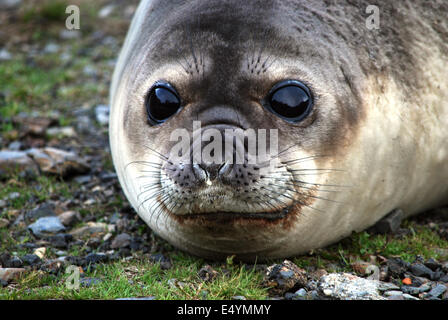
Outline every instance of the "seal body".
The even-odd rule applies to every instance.
[[[200,256],[219,259],[231,255],[246,260],[286,257],[324,246],[369,227],[393,210],[399,208],[408,216],[448,203],[448,4],[442,1],[380,1],[378,29],[366,27],[368,1],[339,1],[263,0],[157,1],[141,1],[134,18],[115,69],[111,90],[110,142],[114,165],[125,194],[142,219],[159,235],[181,249]],[[235,164],[221,163],[181,163],[173,161],[171,152],[175,144],[170,135],[179,128],[185,135],[194,133],[194,121],[200,121],[199,133],[212,128],[219,133],[227,129],[275,129],[278,137],[278,152],[270,155],[274,165],[262,172],[260,162]],[[313,108],[304,120],[297,123],[288,122],[265,108],[266,95],[276,83],[292,79],[305,83],[312,94]],[[182,106],[175,114],[161,124],[148,123],[147,105],[148,93],[161,80],[175,88]]]

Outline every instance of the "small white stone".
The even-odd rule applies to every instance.
[[[330,296],[332,294],[332,290],[328,289],[324,289],[323,292],[326,296]]]
[[[33,253],[34,254],[37,256],[41,259],[43,259],[45,255],[46,251],[46,248],[45,247],[41,247],[36,249],[35,249]]]

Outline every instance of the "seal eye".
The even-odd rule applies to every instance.
[[[313,102],[311,93],[307,86],[300,82],[295,80],[288,80],[277,83],[271,90],[268,96],[267,102],[267,109],[288,122],[298,122],[304,119],[311,111]]]
[[[169,83],[163,82],[156,82],[151,88],[147,96],[145,101],[148,119],[151,124],[159,124],[165,122],[169,118],[175,114],[180,109],[181,105],[180,99],[176,91]]]

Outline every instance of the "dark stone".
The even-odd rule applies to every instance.
[[[286,292],[284,296],[285,299],[288,300],[294,300],[296,297],[295,293],[287,292]]]
[[[418,295],[420,293],[420,289],[418,287],[410,286],[402,286],[401,289],[402,292],[407,294],[414,295]]]
[[[87,243],[88,246],[92,248],[98,248],[101,244],[101,240],[98,238],[94,237],[94,238],[89,239]]]
[[[120,258],[119,253],[117,252],[115,252],[111,254],[108,254],[108,257],[109,261],[119,260]]]
[[[29,243],[20,244],[18,247],[20,248],[29,249],[34,249],[40,247],[37,244],[29,242]]]
[[[122,257],[126,257],[131,256],[131,250],[128,248],[120,248],[118,254]]]
[[[99,283],[102,282],[102,279],[96,278],[81,278],[80,281],[81,286],[88,287],[90,287]]]
[[[85,266],[87,265],[86,259],[81,257],[69,256],[67,257],[66,257],[65,261],[67,265]]]
[[[215,270],[209,265],[204,265],[198,272],[198,276],[205,282],[210,282],[217,278],[218,274],[219,273]]]
[[[398,258],[393,258],[388,260],[387,259],[387,264],[388,270],[391,276],[393,277],[402,279],[404,274],[407,270],[410,264]]]
[[[0,279],[0,286],[2,287],[6,287],[8,284],[8,282],[2,279]]]
[[[93,176],[89,175],[84,175],[76,177],[73,179],[79,184],[86,184],[92,180]]]
[[[49,203],[45,203],[32,210],[27,212],[25,215],[25,219],[28,221],[33,221],[38,219],[42,217],[55,216],[56,216],[55,212],[54,211],[54,205],[53,205]]]
[[[41,270],[49,273],[57,275],[58,274],[62,271],[63,267],[63,262],[58,260],[50,260],[41,266]]]
[[[307,280],[306,271],[300,268],[290,261],[286,260],[279,264],[275,264],[267,268],[266,276],[263,282],[263,286],[268,287],[271,295],[282,295],[289,291],[294,290],[305,287],[307,284]]]
[[[435,271],[435,273],[434,271],[430,278],[433,281],[439,281],[442,276],[444,275],[443,272],[439,271]]]
[[[448,283],[448,274],[444,274],[446,275],[441,276],[439,280],[442,282]]]
[[[149,256],[149,260],[156,263],[160,263],[160,266],[162,270],[167,270],[171,268],[172,266],[171,260],[167,257],[160,253],[156,253]]]
[[[429,268],[433,271],[437,271],[438,268],[442,266],[441,265],[439,262],[432,258],[429,258],[424,264],[425,266]]]
[[[85,258],[86,263],[89,264],[93,264],[105,262],[108,260],[108,256],[106,254],[102,253],[89,253]]]
[[[134,251],[140,250],[141,246],[141,240],[137,239],[134,238],[131,242],[130,244],[130,248],[133,252]]]
[[[394,233],[398,230],[403,219],[404,215],[403,211],[400,209],[395,209],[383,218],[380,220],[371,228],[368,230],[372,233],[384,234],[389,233]]]
[[[433,271],[424,265],[420,263],[415,263],[410,266],[410,272],[416,276],[421,277],[425,277],[429,278],[433,277]]]
[[[52,246],[56,248],[67,248],[68,246],[68,241],[69,243],[72,239],[73,241],[73,236],[69,234],[65,234],[61,233],[50,237],[48,239]]]
[[[117,180],[118,178],[116,173],[112,172],[105,172],[100,174],[100,179],[104,182],[112,181],[113,180]]]
[[[129,246],[131,243],[132,238],[131,237],[129,234],[125,233],[120,233],[122,234],[117,235],[113,241],[112,240],[111,247],[113,249],[124,248]]]
[[[21,258],[25,265],[34,266],[40,263],[41,261],[41,260],[37,255],[33,254],[27,254],[22,257]]]
[[[447,289],[447,287],[445,285],[441,284],[436,284],[428,293],[428,295],[432,297],[437,298],[443,294]]]
[[[100,244],[97,248],[99,251],[108,251],[110,250],[110,246],[111,242],[108,240]]]
[[[4,267],[9,268],[19,268],[23,266],[23,262],[19,257],[13,256],[8,262],[4,264]]]
[[[0,265],[4,266],[2,267],[8,267],[6,266],[8,262],[11,258],[11,255],[7,252],[3,252],[5,253],[0,254]]]

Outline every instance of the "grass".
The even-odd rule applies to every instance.
[[[38,271],[32,272],[18,281],[15,290],[0,289],[0,299],[113,299],[131,297],[143,297],[154,296],[158,299],[230,299],[235,296],[244,296],[249,299],[266,299],[268,289],[261,287],[262,274],[254,269],[246,270],[245,265],[219,265],[214,268],[221,274],[215,279],[209,282],[204,282],[198,277],[198,273],[203,263],[202,259],[197,259],[182,253],[177,253],[171,257],[176,267],[168,270],[162,270],[159,263],[151,263],[143,259],[135,259],[131,261],[122,261],[101,265],[92,271],[88,270],[84,272],[84,277],[99,279],[101,281],[88,287],[82,285],[77,289],[69,289],[66,285],[70,274],[63,273],[58,276],[48,275]],[[182,285],[176,285],[174,279]]]

